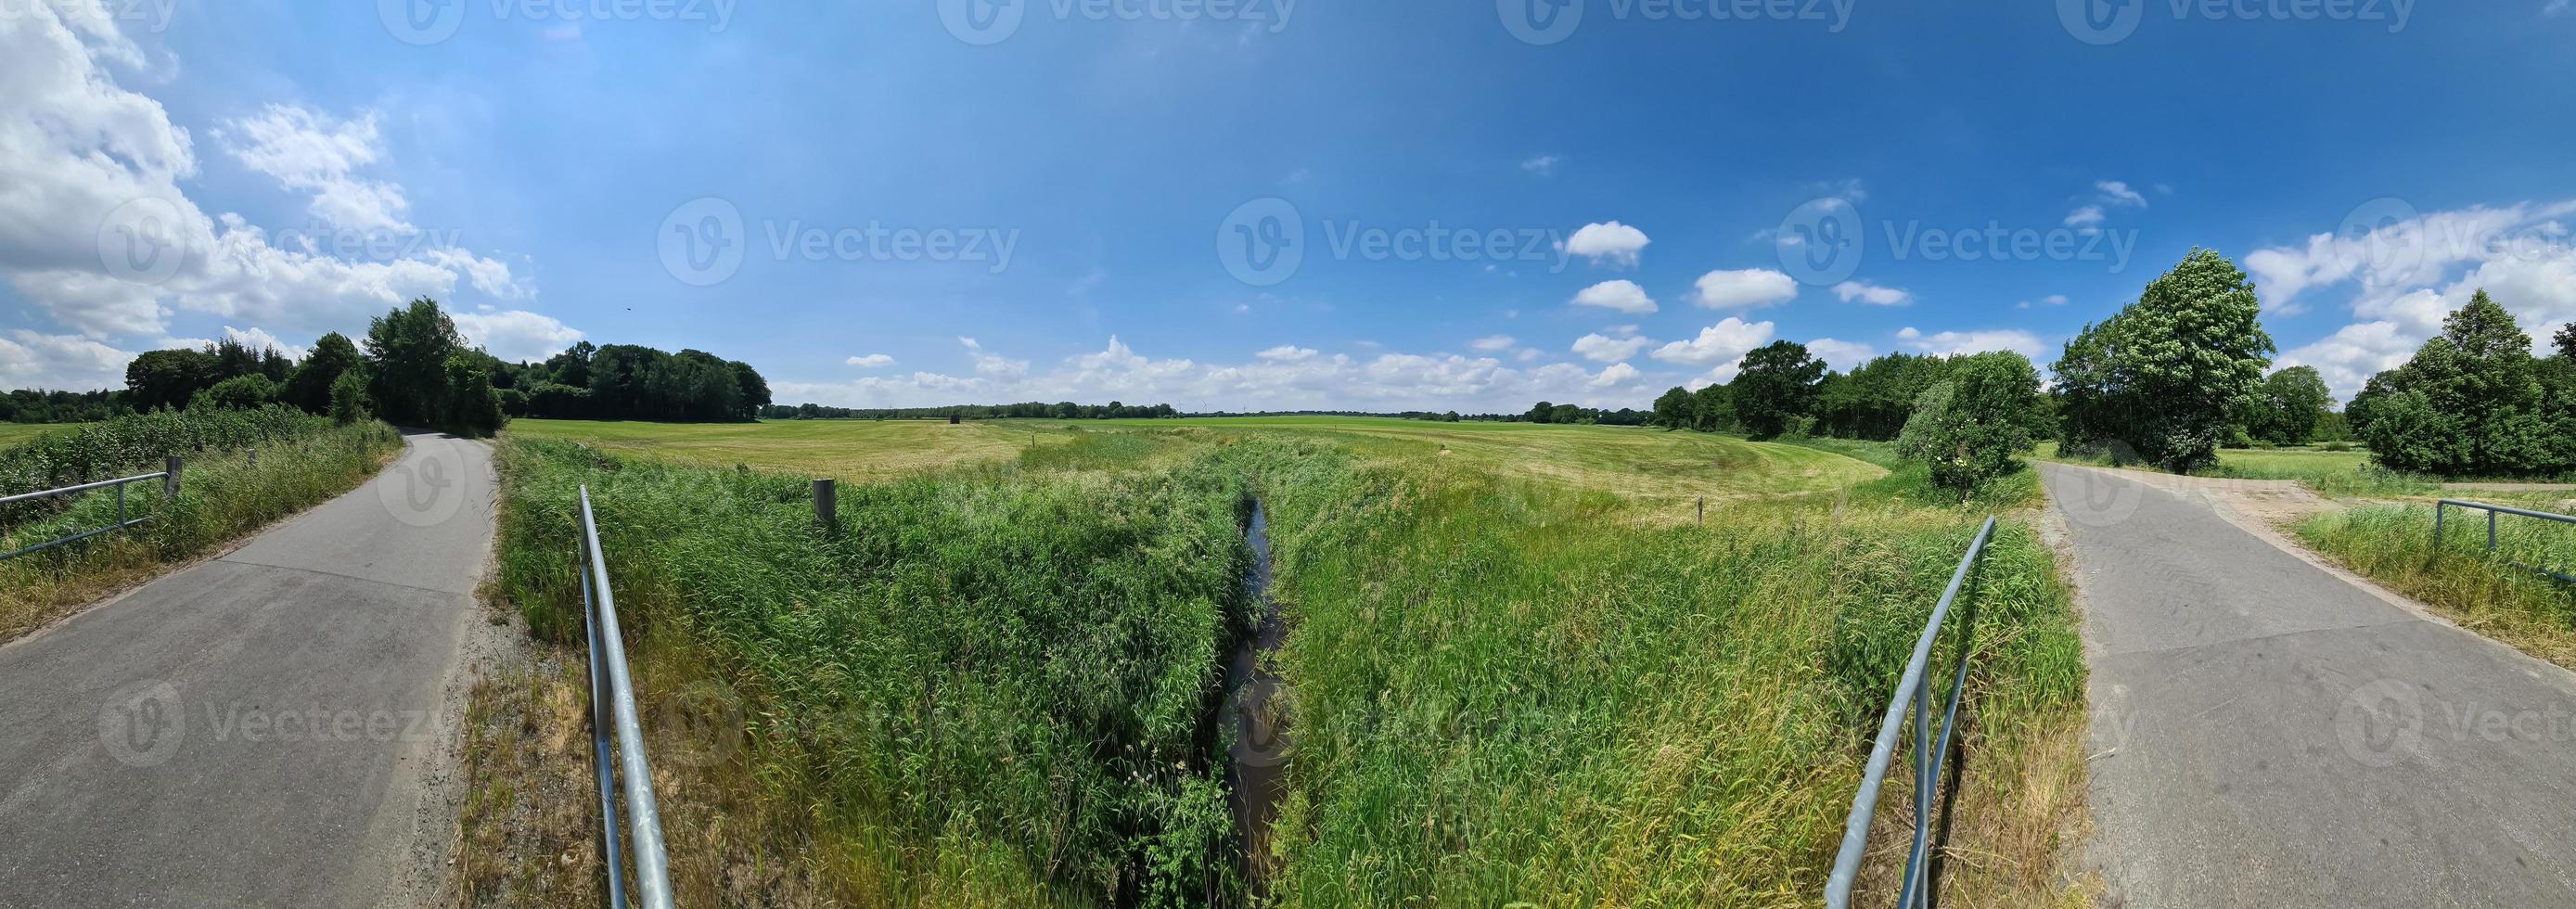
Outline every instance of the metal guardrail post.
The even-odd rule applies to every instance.
[[[165,458],[164,485],[164,495],[174,499],[179,493],[181,482],[183,463],[181,457],[173,455]]]
[[[832,479],[813,479],[812,484],[812,495],[817,529],[827,533],[833,530],[836,525],[837,513],[837,498],[836,481]]]
[[[1916,753],[1915,830],[1901,888],[1899,905],[1907,909],[1927,903],[1928,895],[1923,888],[1928,856],[1930,812],[1944,753],[1953,737],[1957,708],[1965,693],[1964,681],[1972,637],[1963,640],[1947,714],[1942,724],[1938,752],[1932,746],[1929,686],[1924,683],[1928,661],[1946,617],[1993,532],[1997,519],[1988,517],[1976,535],[1920,635],[1877,734],[1847,821],[1845,834],[1827,882],[1826,903],[1829,909],[1847,909],[1866,846],[1868,828],[1910,705],[1916,717]],[[1972,635],[1972,629],[1962,628],[1962,635]]]
[[[585,484],[579,491],[581,550],[586,598],[586,622],[591,623],[594,725],[599,722],[598,708],[604,699],[613,718],[616,736],[617,766],[621,773],[639,904],[647,909],[668,909],[673,905],[665,850],[656,802],[611,588],[598,539],[594,515]],[[603,795],[603,838],[615,839],[614,812],[605,800],[609,787],[606,761],[597,749],[606,743],[594,732],[595,759]],[[613,881],[623,869],[607,864],[602,871]],[[603,849],[603,862],[613,859],[610,849]]]

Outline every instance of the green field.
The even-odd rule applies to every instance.
[[[38,424],[0,423],[0,449],[16,446],[39,436],[53,432],[74,430],[90,424],[69,423],[65,424]]]
[[[573,637],[569,490],[589,484],[629,622],[647,711],[666,716],[698,691],[738,706],[718,761],[658,763],[677,884],[688,904],[855,905],[1797,905],[1819,894],[1878,714],[1929,609],[1985,510],[2029,501],[2027,475],[1973,508],[1924,505],[1919,474],[1869,444],[1834,450],[1627,428],[1318,417],[974,424],[828,422],[690,426],[519,421],[502,438],[504,496],[497,589],[548,639]],[[2007,521],[1971,595],[1981,604],[1966,767],[1953,845],[1978,860],[1955,868],[1946,891],[1967,904],[2063,903],[2071,891],[2057,863],[2082,794],[2082,663],[2067,596],[2035,532]],[[591,900],[584,816],[531,809],[538,792],[583,805],[578,675],[540,672],[477,692],[462,870],[469,905]],[[1248,857],[1223,802],[1230,728],[1204,723],[1226,692],[1219,667],[1256,612],[1233,581],[1248,557],[1239,525],[1255,497],[1268,509],[1284,644],[1264,660],[1285,681],[1286,795],[1263,855]],[[803,477],[848,477],[835,532],[814,532]],[[1882,811],[1878,843],[1902,839],[1905,811]],[[1911,784],[1899,769],[1883,804],[1901,806]],[[1874,861],[1864,881],[1874,899],[1890,869]],[[1680,506],[1709,497],[1705,527]]]

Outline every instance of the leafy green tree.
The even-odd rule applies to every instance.
[[[479,437],[493,435],[505,424],[505,417],[499,395],[490,383],[489,375],[482,363],[465,351],[457,351],[450,356],[445,371],[446,392],[443,397],[449,408],[442,426],[459,434]]]
[[[274,402],[278,387],[262,374],[254,372],[224,380],[197,394],[190,403],[190,408],[256,409]]]
[[[2362,437],[2382,463],[2393,468],[2453,475],[2516,475],[2563,469],[2560,440],[2552,437],[2555,429],[2529,339],[2507,312],[2480,289],[2464,307],[2446,317],[2443,332],[2426,343],[2407,364],[2372,380],[2385,390],[2372,400]]]
[[[1729,387],[1721,384],[1710,384],[1692,393],[1692,428],[1704,432],[1719,432],[1735,428],[1737,424],[1733,411]]]
[[[364,344],[373,413],[391,423],[411,425],[436,425],[451,413],[446,397],[449,385],[447,373],[449,359],[464,347],[453,323],[435,301],[423,297],[373,320]]]
[[[1827,366],[1812,356],[1804,345],[1788,341],[1778,341],[1746,354],[1739,375],[1729,385],[1728,398],[1732,406],[1734,418],[1755,438],[1773,438],[1787,430],[1795,419],[1813,414],[1816,390]]]
[[[195,394],[214,384],[213,364],[210,356],[198,350],[172,349],[145,352],[128,363],[126,371],[127,399],[137,411],[184,408]]]
[[[2247,429],[2254,438],[2282,445],[2306,445],[2316,437],[2319,424],[2328,413],[2333,401],[2330,391],[2319,373],[2311,367],[2297,366],[2273,372],[2247,403]]]
[[[1692,420],[1693,400],[1691,392],[1681,387],[1673,387],[1657,398],[1652,407],[1653,423],[1671,430],[1690,427]]]
[[[316,414],[328,413],[331,405],[331,389],[342,374],[358,367],[362,361],[356,345],[348,338],[336,331],[322,336],[302,363],[298,364],[288,376],[280,393],[280,401]]]
[[[2557,358],[2576,363],[2576,322],[2570,322],[2559,329],[2552,338]]]
[[[2095,450],[2121,442],[2133,447],[2140,457],[2180,473],[2214,464],[2216,450],[2244,400],[2254,393],[2277,348],[2259,324],[2260,306],[2251,280],[2231,261],[2212,250],[2195,249],[2173,268],[2147,285],[2138,300],[2105,322],[2091,326],[2069,343],[2055,369],[2062,391],[2063,430],[2070,450]]]
[[[330,414],[338,424],[347,425],[368,419],[367,398],[367,383],[360,370],[353,369],[342,372],[333,382],[330,389]]]
[[[1540,424],[1550,423],[1554,419],[1555,407],[1551,402],[1541,401],[1536,404],[1527,412],[1526,417],[1529,422]]]
[[[1987,352],[1954,359],[1951,377],[1932,386],[1919,395],[1898,441],[1900,455],[1928,463],[1934,486],[1960,494],[1963,500],[1989,481],[2022,468],[2016,456],[2032,449],[2041,420],[2042,398],[2036,368],[2018,352]]]

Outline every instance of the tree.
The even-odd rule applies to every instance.
[[[2251,280],[2231,261],[2214,251],[2196,248],[2172,269],[2148,284],[2137,301],[2069,342],[2055,369],[2062,392],[2063,429],[2069,449],[2090,450],[2124,442],[2146,459],[2179,473],[2214,464],[2216,448],[2243,402],[2257,388],[2276,348],[2259,324],[2260,306]]]
[[[1712,384],[1692,393],[1691,424],[1694,429],[1704,432],[1716,432],[1733,428],[1737,423],[1732,406],[1730,390],[1726,385]]]
[[[148,411],[165,408],[182,409],[195,394],[213,384],[211,357],[201,351],[182,349],[152,351],[141,354],[128,363],[126,371],[127,398],[137,411]]]
[[[1918,398],[1899,438],[1898,451],[1905,457],[1927,462],[1934,486],[1958,493],[1963,500],[1986,482],[2021,468],[2015,456],[2032,449],[2042,405],[2037,372],[2028,359],[2015,352],[1988,352],[1955,359],[1952,377],[1927,388]]]
[[[471,436],[488,436],[497,432],[506,422],[501,402],[482,363],[465,350],[452,353],[445,369],[446,390],[443,398],[449,409],[442,422],[443,426],[459,434]]]
[[[447,371],[449,359],[463,348],[454,324],[432,299],[419,298],[372,321],[364,346],[373,412],[390,423],[432,426],[451,413],[445,396],[449,385]]]
[[[2319,373],[2312,366],[2288,367],[2272,374],[2249,400],[2246,410],[2247,430],[2254,438],[2282,445],[2306,445],[2316,437],[2319,425],[2328,413],[2333,401],[2330,391]]]
[[[1797,418],[1813,414],[1816,386],[1820,382],[1827,365],[1811,356],[1805,345],[1787,341],[1777,341],[1746,354],[1739,375],[1729,385],[1728,397],[1735,417],[1755,439],[1780,436]]]
[[[2482,288],[2459,310],[2445,318],[2443,332],[2426,343],[2406,364],[2374,378],[2366,422],[2356,419],[2361,436],[2382,463],[2392,468],[2455,475],[2508,475],[2544,472],[2562,468],[2564,444],[2553,435],[2560,429],[2550,412],[2529,337]]]
[[[1526,417],[1529,422],[1543,424],[1550,423],[1554,415],[1555,407],[1551,402],[1541,401],[1532,407],[1527,413]]]
[[[2552,338],[2557,358],[2576,363],[2576,322],[2570,322],[2559,329]]]
[[[331,332],[322,336],[302,363],[293,368],[280,392],[280,400],[315,414],[327,413],[331,405],[331,389],[342,374],[359,366],[361,362],[360,355],[354,343],[341,333]]]
[[[262,374],[254,372],[224,380],[197,394],[190,402],[190,408],[256,409],[274,402],[278,388]]]
[[[1674,387],[1656,399],[1652,408],[1653,424],[1665,426],[1669,430],[1688,427],[1691,423],[1692,409],[1692,394],[1684,388]]]
[[[367,419],[369,415],[366,404],[367,384],[361,373],[354,369],[343,372],[333,383],[330,390],[330,414],[338,424],[347,425]]]

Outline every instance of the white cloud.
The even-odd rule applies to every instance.
[[[987,353],[975,338],[961,336],[957,339],[967,351],[979,375],[1009,378],[1023,376],[1029,371],[1030,363],[1025,360],[1015,360]],[[1112,337],[1113,348],[1119,347]]]
[[[847,359],[847,365],[855,367],[872,369],[891,365],[896,362],[894,357],[880,353],[861,356],[854,356]]]
[[[1777,326],[1771,322],[1748,323],[1736,317],[1728,317],[1717,324],[1705,328],[1693,340],[1672,342],[1655,350],[1651,356],[1658,360],[1693,366],[1705,366],[1740,359],[1742,355],[1772,341]]]
[[[1596,362],[1616,363],[1632,358],[1654,342],[1650,339],[1642,337],[1630,337],[1618,339],[1595,333],[1586,335],[1574,342],[1571,348],[1574,352]]]
[[[372,260],[344,259],[303,247],[279,248],[263,230],[232,214],[209,216],[178,187],[198,173],[193,141],[156,100],[122,87],[113,68],[139,66],[144,55],[119,32],[119,22],[87,4],[38,4],[21,15],[0,15],[0,53],[10,90],[0,93],[0,217],[0,275],[34,313],[94,342],[162,337],[173,317],[193,313],[305,336],[362,325],[364,319],[417,296],[433,296],[454,304],[461,288],[506,301],[533,296],[505,264],[426,239],[400,255]],[[371,128],[272,111],[220,133],[240,137],[247,164],[298,191],[313,192],[316,209],[351,224],[400,224],[398,187],[355,180],[344,167],[381,159]]]
[[[1833,368],[1848,371],[1878,356],[1875,347],[1865,343],[1839,341],[1832,338],[1819,338],[1805,343],[1811,354]]]
[[[1526,172],[1540,176],[1547,176],[1552,175],[1556,167],[1562,160],[1560,156],[1554,155],[1541,155],[1526,160],[1521,163],[1521,168]]]
[[[2404,364],[2429,336],[2406,330],[2389,321],[2372,321],[2347,325],[2325,338],[2285,352],[2275,363],[2275,367],[2309,366],[2315,368],[2338,398],[2348,400],[2375,374]]]
[[[1575,305],[1605,308],[1628,313],[1644,314],[1658,312],[1658,307],[1642,287],[1631,281],[1622,279],[1609,281],[1594,285],[1578,293],[1571,302]]]
[[[1495,352],[1511,349],[1517,342],[1513,336],[1497,334],[1476,339],[1470,343],[1470,347],[1481,352]]]
[[[816,403],[855,407],[920,406],[1014,400],[1061,400],[1169,403],[1184,410],[1413,409],[1516,412],[1541,399],[1599,407],[1643,407],[1651,400],[1635,367],[1615,363],[1596,373],[1566,362],[1518,369],[1491,357],[1386,353],[1363,359],[1335,353],[1287,360],[1256,358],[1242,364],[1208,364],[1144,356],[1113,337],[1106,350],[1067,357],[1051,367],[1010,375],[961,376],[924,372],[835,383],[772,382],[774,395],[781,403]],[[978,345],[969,350],[973,356],[999,356]]]
[[[493,356],[511,362],[541,361],[551,357],[583,339],[584,334],[551,317],[527,311],[505,311],[450,314],[460,333],[469,344],[482,348]]]
[[[1604,223],[1587,224],[1558,246],[1561,252],[1585,257],[1597,266],[1606,262],[1621,266],[1636,266],[1640,253],[1651,241],[1642,231],[1614,220]]]
[[[2064,224],[2069,227],[2084,228],[2098,226],[2106,220],[2106,213],[2101,205],[2086,205],[2071,212],[2064,220]]]
[[[223,336],[254,351],[273,349],[290,359],[300,360],[309,354],[308,348],[286,343],[268,332],[256,327],[243,331],[229,326],[223,326]]]
[[[2045,343],[2032,332],[2018,329],[1995,329],[1967,331],[1944,331],[1928,335],[1908,326],[1897,333],[1898,338],[1920,351],[1940,355],[1957,355],[1993,351],[2012,351],[2038,362],[2045,351]]]
[[[270,105],[258,116],[231,121],[213,134],[242,165],[276,179],[283,188],[313,193],[308,211],[322,224],[355,230],[408,232],[413,228],[403,219],[408,204],[399,186],[352,177],[352,171],[377,163],[383,152],[375,113],[365,112],[357,119],[345,122],[296,106]]]
[[[1852,203],[1866,202],[1867,194],[1863,181],[1858,178],[1847,178],[1840,180],[1819,181],[1802,184],[1802,188],[1808,193],[1823,197],[1831,197],[1847,200]]]
[[[1782,272],[1766,269],[1711,271],[1696,282],[1696,304],[1708,309],[1759,308],[1783,303],[1795,298],[1797,291],[1796,281]]]
[[[124,367],[136,354],[110,347],[96,341],[74,335],[47,335],[21,329],[0,338],[0,387],[79,391],[124,388]]]
[[[2124,181],[2098,181],[2096,186],[2107,204],[2127,206],[2146,207],[2148,203],[2144,195],[2132,189]]]
[[[1260,359],[1275,362],[1300,362],[1311,359],[1319,354],[1318,350],[1308,348],[1302,348],[1291,345],[1280,345],[1261,351],[1255,355]]]
[[[1857,281],[1845,281],[1830,289],[1844,302],[1858,302],[1880,306],[1906,306],[1913,302],[1912,294],[1906,290],[1876,286]]]

